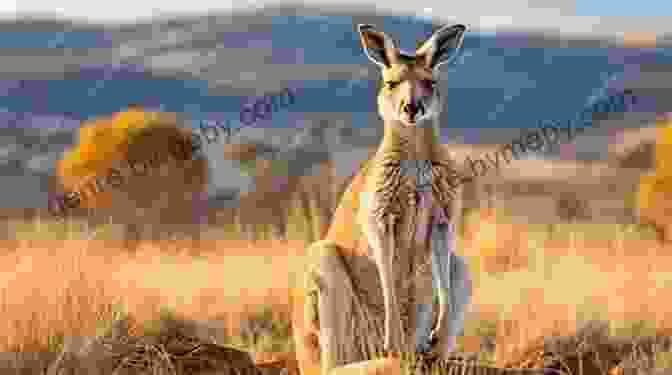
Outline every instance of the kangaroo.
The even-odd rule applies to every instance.
[[[292,324],[301,375],[332,375],[361,370],[364,363],[387,374],[398,373],[394,364],[402,352],[435,353],[439,359],[449,361],[456,345],[456,337],[462,329],[465,309],[471,299],[472,285],[466,262],[455,253],[457,226],[461,218],[461,190],[458,170],[447,149],[440,144],[439,119],[441,100],[437,88],[438,68],[451,60],[461,47],[466,27],[461,24],[440,28],[412,54],[401,52],[393,39],[370,24],[357,26],[365,55],[381,69],[383,81],[377,100],[379,114],[384,123],[384,136],[376,152],[361,167],[342,196],[325,239],[308,246],[306,259],[308,270],[304,285],[295,288],[292,298]],[[436,325],[432,328],[433,291],[438,295],[439,309]],[[380,353],[388,355],[383,359],[373,359]]]
[[[439,295],[439,314],[437,324],[430,336],[441,356],[446,357],[455,349],[455,338],[460,328],[451,323],[451,318],[456,318],[460,327],[464,308],[471,297],[471,283],[463,263],[460,271],[463,275],[462,285],[450,285],[451,260],[455,261],[455,227],[461,216],[461,207],[455,198],[457,188],[449,183],[456,180],[455,164],[440,146],[439,116],[442,108],[437,86],[438,68],[450,60],[461,47],[466,27],[460,24],[441,28],[417,49],[414,55],[400,52],[393,39],[370,25],[359,25],[361,40],[367,57],[381,68],[384,86],[378,97],[379,113],[385,124],[385,135],[378,152],[374,155],[371,170],[367,177],[361,223],[380,276],[385,307],[384,348],[386,352],[410,349],[403,340],[405,335],[400,330],[400,302],[393,275],[396,258],[403,262],[403,257],[394,253],[409,252],[409,263],[416,265],[422,264],[429,246],[432,266],[431,274],[434,286]],[[426,329],[430,327],[432,302],[416,284],[415,299],[417,306],[415,351],[427,352],[429,343],[422,341]],[[449,295],[459,289],[462,293],[460,301],[449,301]],[[452,315],[446,310],[453,306]]]

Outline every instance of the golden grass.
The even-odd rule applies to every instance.
[[[649,330],[670,335],[672,325],[669,316],[670,306],[664,302],[672,295],[672,247],[659,245],[655,240],[634,238],[648,236],[613,226],[595,224],[579,226],[565,225],[557,226],[554,231],[532,231],[530,226],[490,222],[498,220],[491,217],[483,221],[485,230],[496,228],[496,235],[490,238],[486,232],[472,241],[465,241],[464,251],[470,258],[476,281],[473,309],[482,319],[494,319],[498,321],[496,358],[501,361],[537,339],[555,334],[572,334],[582,322],[593,320],[610,321],[612,333],[617,336],[631,334],[637,322],[649,322]],[[493,245],[492,255],[478,256],[483,242],[489,247]],[[497,271],[491,273],[478,271],[488,267]]]
[[[271,305],[275,320],[288,320],[288,290],[300,277],[306,240],[292,240],[287,242],[259,241],[253,244],[238,240],[204,240],[198,254],[190,253],[187,243],[167,242],[143,243],[135,254],[113,246],[112,242],[88,238],[86,233],[76,236],[32,236],[34,240],[7,242],[0,251],[0,312],[4,318],[0,351],[31,351],[48,349],[64,335],[93,335],[116,314],[120,306],[132,316],[140,327],[155,318],[166,307],[185,319],[222,321],[228,336],[238,336],[242,322],[257,312],[260,305]],[[465,350],[474,351],[480,347],[483,336],[491,336],[496,344],[495,360],[501,363],[538,338],[556,334],[572,334],[582,322],[596,319],[609,321],[613,335],[619,336],[655,332],[670,336],[672,331],[671,309],[672,290],[672,247],[658,245],[649,234],[618,226],[594,225],[527,226],[511,224],[493,215],[469,221],[460,252],[467,256],[474,275],[475,293],[465,334],[459,342]],[[294,239],[312,226],[303,221],[294,223]],[[670,353],[660,352],[656,360],[663,365],[670,362]]]
[[[96,241],[66,240],[62,241],[33,241],[32,246],[4,250],[0,258],[1,269],[0,312],[3,317],[3,336],[0,340],[0,351],[44,350],[50,346],[50,340],[61,335],[94,335],[101,325],[113,318],[116,305],[120,304],[140,323],[153,320],[163,308],[169,308],[185,318],[197,320],[223,320],[230,335],[236,334],[243,319],[257,311],[257,307],[265,303],[273,305],[276,319],[288,320],[288,288],[294,257],[289,255],[302,252],[303,244],[290,242],[283,245],[281,253],[278,244],[259,242],[252,248],[241,242],[213,242],[203,245],[207,255],[195,257],[176,246],[171,249],[150,244],[141,245],[137,253],[131,254],[120,249],[96,248]]]

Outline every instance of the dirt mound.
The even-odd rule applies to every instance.
[[[130,336],[123,326],[124,321],[119,321],[109,334],[89,340],[84,339],[76,340],[71,339],[66,343],[59,357],[49,367],[45,375],[77,375],[81,374],[94,375],[181,375],[185,374],[206,375],[250,375],[281,374],[281,368],[274,372],[266,370],[262,372],[255,364],[250,354],[240,350],[207,342],[190,333],[187,326],[178,322],[163,322],[164,325],[157,334],[138,337]]]
[[[654,358],[657,352],[662,350],[667,351],[670,347],[670,338],[661,336],[617,338],[609,335],[609,328],[607,323],[597,322],[591,322],[579,329],[574,336],[557,336],[544,338],[528,346],[504,361],[504,367],[513,368],[551,368],[560,370],[570,375],[605,375],[651,374],[658,373],[654,368]]]

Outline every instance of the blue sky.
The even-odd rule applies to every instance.
[[[638,1],[612,0],[578,0],[576,3],[576,16],[630,16],[628,17],[638,16],[648,17],[655,16],[672,16],[672,1],[666,0],[642,0]]]

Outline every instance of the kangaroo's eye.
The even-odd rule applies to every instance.
[[[386,83],[385,81],[385,86],[389,89],[393,89],[399,85],[401,83],[397,81],[387,81]]]

